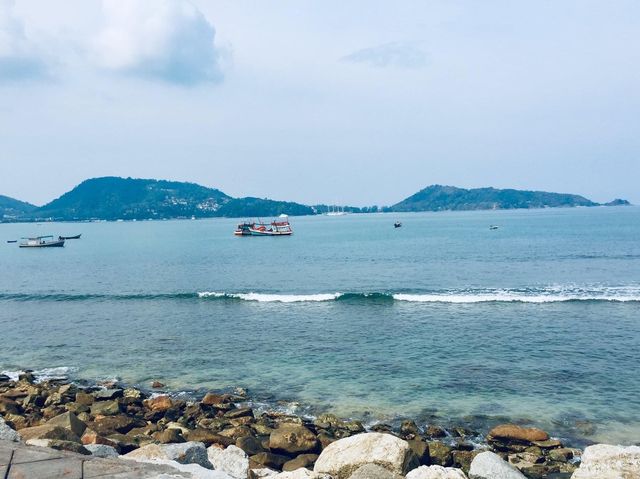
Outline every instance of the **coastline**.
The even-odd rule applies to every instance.
[[[451,423],[445,426],[416,419],[397,417],[394,421],[365,423],[325,413],[316,415],[307,413],[294,414],[288,404],[276,401],[270,403],[252,397],[242,388],[212,391],[171,392],[159,381],[149,388],[132,387],[115,381],[98,383],[82,380],[72,381],[62,375],[41,380],[29,371],[23,371],[18,377],[0,376],[0,416],[25,439],[47,440],[49,446],[81,453],[93,445],[110,446],[123,456],[149,444],[177,444],[194,441],[201,442],[206,446],[237,447],[243,450],[254,468],[266,467],[275,471],[288,470],[295,466],[312,467],[320,452],[330,444],[340,439],[364,433],[385,433],[406,441],[423,465],[436,465],[458,468],[467,473],[475,456],[484,451],[491,451],[513,464],[529,478],[569,477],[578,465],[582,451],[575,442],[565,442],[552,437],[532,424],[514,424],[503,418],[505,425],[493,420],[491,431],[474,429],[472,422]],[[289,448],[285,443],[276,447],[268,440],[285,423],[309,431],[306,445]],[[51,429],[50,423],[61,424],[60,416],[68,423],[80,423],[82,431],[76,430],[74,434]],[[508,431],[503,437],[495,433],[501,429]]]

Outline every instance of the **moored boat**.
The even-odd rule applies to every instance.
[[[31,248],[54,247],[63,247],[66,240],[55,240],[51,234],[47,236],[42,236],[30,238],[21,238],[26,241],[19,244],[19,248]]]
[[[81,235],[82,234],[77,234],[79,235],[71,236],[60,236],[59,235],[58,240],[65,240],[80,239]]]
[[[239,224],[238,225],[234,233],[237,236],[289,236],[293,234],[291,226],[286,215],[281,215],[278,219],[267,223],[260,221],[246,221]]]

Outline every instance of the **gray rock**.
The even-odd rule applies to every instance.
[[[356,470],[348,479],[403,479],[403,476],[393,473],[382,467],[375,464],[365,464]]]
[[[640,446],[630,446],[626,447],[602,444],[597,444],[586,448],[582,456],[582,461],[579,468],[572,474],[572,479],[627,479],[640,478]]]
[[[4,440],[8,441],[19,442],[21,438],[19,433],[13,429],[6,423],[2,417],[0,417],[0,440]]]
[[[97,400],[108,400],[123,397],[123,390],[118,388],[112,388],[110,389],[104,389],[94,392],[93,395]]]
[[[156,444],[148,444],[124,455],[120,458],[135,460],[141,462],[174,461],[181,464],[195,464],[208,469],[214,469],[207,456],[207,451],[203,443],[197,442],[185,442],[187,443],[158,445]]]
[[[106,445],[100,444],[88,444],[83,446],[92,454],[90,455],[103,458],[114,457],[118,457],[119,455],[117,451],[114,447]]]
[[[467,477],[462,470],[454,468],[440,466],[438,465],[433,465],[431,466],[422,466],[411,471],[407,474],[406,479],[467,479]]]
[[[505,461],[493,452],[486,451],[477,455],[472,461],[469,472],[470,479],[526,479],[526,477],[516,468]]]
[[[76,435],[80,437],[82,436],[86,428],[86,424],[78,419],[76,415],[72,412],[65,412],[47,421],[47,424],[49,424],[62,427],[71,431]]]
[[[224,472],[234,478],[239,479],[246,479],[248,474],[249,466],[249,459],[246,453],[241,449],[233,445],[229,446],[225,449],[216,445],[207,448],[207,456],[214,469]]]

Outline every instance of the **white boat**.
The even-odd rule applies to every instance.
[[[331,205],[333,206],[328,206],[328,210],[326,214],[328,216],[342,216],[347,214],[348,213],[344,211],[344,207],[340,207]]]
[[[289,236],[293,234],[293,232],[287,215],[280,215],[280,218],[274,220],[269,223],[265,223],[259,220],[257,221],[246,221],[238,225],[234,233],[237,236]]]
[[[55,240],[51,234],[47,236],[41,236],[30,238],[23,238],[21,239],[26,240],[19,244],[19,248],[32,248],[55,247],[63,247],[66,240],[62,239]]]

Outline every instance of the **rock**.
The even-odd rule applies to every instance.
[[[120,414],[120,406],[117,400],[106,400],[94,402],[91,406],[91,414],[94,416],[102,415],[103,416],[111,416]]]
[[[410,420],[405,420],[401,422],[400,431],[400,436],[407,436],[414,437],[420,435],[420,431],[418,427],[414,421]]]
[[[470,467],[469,474],[470,479],[526,479],[524,475],[516,468],[502,459],[495,453],[489,451],[485,451],[477,455],[473,460]]]
[[[430,466],[421,466],[411,471],[406,475],[406,479],[467,479],[467,476],[459,469],[434,465]]]
[[[201,402],[202,404],[210,406],[215,406],[221,404],[227,404],[231,402],[228,395],[223,395],[210,392],[206,394]]]
[[[562,447],[564,448],[553,449],[548,452],[548,458],[551,460],[561,462],[565,462],[569,461],[575,457],[581,457],[581,451],[577,449],[571,448],[566,448]]]
[[[416,438],[407,441],[410,447],[418,459],[419,463],[422,465],[430,465],[430,455],[429,448],[428,444],[421,439]]]
[[[67,412],[50,419],[47,424],[59,426],[63,427],[71,431],[76,435],[81,438],[86,428],[86,424],[78,419],[76,415],[72,412]]]
[[[574,473],[571,479],[634,479],[640,477],[640,446],[630,446],[626,447],[603,444],[596,444],[585,449],[582,456],[582,461],[579,467]]]
[[[115,433],[120,433],[125,434],[132,430],[135,426],[141,426],[145,425],[145,421],[137,420],[125,415],[119,414],[120,415],[100,417],[90,424],[90,427],[98,433],[106,436]]]
[[[447,467],[453,465],[452,453],[453,449],[449,446],[439,441],[432,441],[427,443],[429,448],[430,463],[436,465],[444,466]]]
[[[197,428],[190,431],[183,436],[189,441],[203,442],[207,446],[215,444],[226,446],[224,447],[234,444],[234,439],[224,436],[215,433],[210,430],[202,428]]]
[[[257,454],[261,452],[265,452],[265,448],[262,446],[261,441],[253,436],[245,436],[237,439],[235,445],[244,451],[249,455]]]
[[[78,391],[76,394],[75,402],[79,404],[86,405],[90,405],[95,401],[95,397],[91,394],[87,393],[83,391]]]
[[[145,406],[149,409],[153,411],[165,411],[169,409],[173,406],[173,402],[169,396],[165,395],[161,395],[154,398],[148,399],[144,401]]]
[[[274,470],[267,468],[259,468],[257,469],[249,469],[248,478],[251,479],[260,479],[266,477],[272,477],[278,474],[278,472]]]
[[[472,451],[460,450],[453,450],[452,453],[452,459],[454,467],[462,469],[464,472],[468,472],[471,464],[473,460],[481,451],[477,450]]]
[[[6,423],[2,417],[0,417],[0,440],[19,442],[21,438],[20,434],[8,425]]]
[[[207,456],[214,469],[224,472],[230,476],[237,479],[246,479],[248,475],[249,465],[249,459],[246,453],[241,449],[233,445],[225,449],[217,446],[210,446],[207,450]]]
[[[106,400],[116,399],[122,397],[123,397],[123,390],[119,388],[105,388],[107,389],[102,389],[94,392],[93,395],[95,399],[99,401]]]
[[[315,464],[314,468],[315,472],[331,474],[336,479],[346,479],[361,466],[370,463],[374,463],[381,466],[394,473],[402,475],[419,465],[419,461],[409,446],[407,442],[389,434],[379,433],[365,433],[341,439],[328,445],[322,452]]]
[[[108,445],[102,444],[88,444],[83,447],[90,452],[92,456],[104,458],[113,457],[118,457],[119,455],[117,450],[113,447]]]
[[[374,464],[365,464],[357,469],[354,473],[349,476],[349,479],[404,479],[404,476],[393,473],[381,466]]]
[[[123,459],[128,459],[143,462],[153,462],[157,460],[162,460],[175,461],[181,464],[197,464],[208,469],[213,468],[207,456],[207,451],[203,443],[193,442],[178,444],[169,444],[165,445],[149,444],[139,448],[122,456]]]
[[[28,445],[43,447],[59,450],[72,452],[85,455],[90,455],[91,453],[83,446],[75,442],[62,440],[52,439],[30,439],[26,441],[27,446]]]
[[[294,471],[290,471],[279,473],[271,477],[274,479],[332,479],[331,476],[324,474],[314,472],[303,468],[301,468]]]
[[[179,429],[165,429],[165,430],[154,433],[152,437],[162,444],[177,443],[182,443],[186,442]]]
[[[254,416],[252,408],[248,407],[244,407],[246,408],[239,408],[231,410],[226,413],[225,412],[225,417],[232,419],[234,418],[249,417],[253,418]]]
[[[156,380],[155,380],[151,383],[151,387],[155,389],[162,388],[166,386],[166,385]]]
[[[91,429],[87,428],[81,438],[81,443],[86,446],[87,445],[107,445],[115,448],[118,446],[115,442],[108,439],[100,435]]]
[[[20,406],[17,402],[12,399],[5,397],[0,397],[0,413],[4,415],[9,414],[20,414]]]
[[[272,451],[279,452],[284,452],[290,454],[297,454],[316,451],[318,444],[316,436],[308,429],[301,425],[284,423],[280,425],[277,429],[273,430],[269,438],[269,447]]]
[[[505,424],[494,427],[487,436],[487,441],[497,449],[502,451],[507,450],[516,450],[516,452],[521,452],[518,447],[514,448],[513,446],[528,446],[535,442],[547,441],[550,438],[546,432],[536,428],[526,428],[512,424]]]
[[[249,457],[250,463],[258,465],[265,466],[271,469],[276,469],[280,470],[283,466],[289,459],[288,457],[276,454],[269,452],[262,452]]]
[[[43,424],[45,425],[24,428],[20,430],[20,434],[25,441],[32,439],[52,439],[80,443],[80,438],[71,431],[60,426],[49,424]]]
[[[319,456],[316,454],[302,454],[291,460],[286,462],[282,467],[282,471],[293,471],[302,468],[312,468],[316,461]]]
[[[446,436],[447,434],[445,430],[441,427],[433,425],[431,425],[427,427],[425,431],[425,435],[431,438],[441,438]]]

